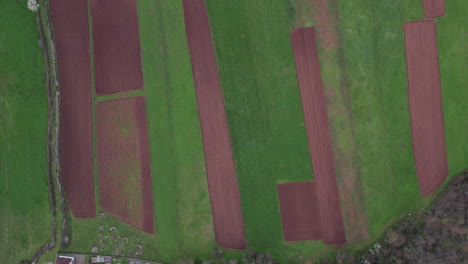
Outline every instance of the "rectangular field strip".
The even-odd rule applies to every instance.
[[[208,18],[203,0],[184,0],[183,4],[187,38],[191,57],[193,74],[196,91],[205,154],[206,166],[213,218],[217,242],[222,246],[228,248],[245,249],[245,240],[238,185],[227,124],[222,93]]]
[[[111,215],[148,233],[154,233],[153,206],[150,164],[149,159],[148,138],[145,103],[144,97],[132,97],[101,102],[96,105],[97,160],[98,164],[100,199],[102,208]]]
[[[91,6],[93,30],[94,57],[95,77],[96,91],[97,95],[102,95],[133,90],[144,89],[140,50],[140,42],[137,11],[136,4],[136,0],[91,0]]]
[[[446,153],[443,112],[442,105],[440,76],[438,62],[438,57],[435,20],[423,20],[421,21],[415,21],[406,23],[404,27],[405,35],[405,42],[407,62],[408,86],[408,96],[410,113],[414,155],[419,184],[423,196],[426,196],[436,189],[444,180],[448,173]]]
[[[319,63],[315,39],[315,32],[314,28],[299,28],[291,33],[291,38],[293,51],[296,64],[297,76],[300,90],[303,109],[308,138],[310,152],[316,184],[321,218],[323,225],[323,239],[325,243],[333,244],[337,244],[346,242],[345,234],[336,179],[334,160],[331,142],[327,112],[323,90]]]
[[[54,29],[57,56],[60,87],[60,154],[63,185],[67,195],[68,202],[75,217],[95,217],[95,205],[93,161],[93,135],[92,96],[90,66],[88,19],[87,0],[66,1],[52,0],[50,4],[51,17]]]
[[[320,240],[322,237],[322,225],[318,202],[316,182],[309,181],[305,182],[299,182],[278,184],[277,188],[278,192],[283,228],[284,239],[287,241],[314,240]]]
[[[446,15],[445,14],[445,0],[423,0],[424,13],[426,18],[432,18],[442,16]]]

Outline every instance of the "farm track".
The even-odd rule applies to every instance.
[[[448,169],[446,153],[443,110],[441,92],[441,85],[439,69],[435,21],[431,20],[407,22],[404,27],[406,48],[408,83],[408,99],[409,103],[414,154],[417,174],[422,194],[425,197],[435,190],[442,184],[448,174]]]
[[[243,221],[240,202],[240,197],[238,184],[231,146],[219,76],[207,12],[203,0],[184,0],[183,4],[187,38],[192,64],[192,68],[198,106],[205,156],[207,175],[216,240],[220,245],[227,248],[244,249],[246,246]]]
[[[340,199],[337,185],[336,176],[327,111],[324,94],[316,45],[315,32],[315,28],[299,28],[291,33],[292,46],[296,64],[297,75],[307,132],[310,152],[317,188],[318,201],[322,225],[323,239],[325,243],[334,244],[340,244],[346,242],[343,220],[340,205]]]
[[[339,17],[337,0],[311,0],[313,8],[312,16],[315,20],[314,25],[317,32],[317,46],[320,51],[319,58],[324,68],[332,67],[336,69],[332,74],[322,70],[323,83],[328,115],[330,122],[330,129],[333,151],[335,160],[337,183],[339,191],[340,201],[347,241],[354,242],[365,240],[369,237],[368,225],[364,202],[364,196],[362,187],[360,166],[358,156],[357,145],[352,114],[351,97],[348,75],[345,69],[344,53],[342,45],[342,38],[339,26],[340,22]],[[343,139],[349,143],[345,146],[342,145]]]
[[[56,55],[55,46],[50,19],[48,1],[44,0],[40,1],[41,7],[36,14],[36,20],[40,38],[41,48],[43,53],[45,64],[45,77],[47,93],[48,110],[47,133],[47,177],[49,193],[50,210],[52,215],[51,222],[51,240],[40,248],[34,255],[30,263],[36,264],[43,255],[51,250],[55,249],[57,240],[57,219],[59,219],[57,212],[57,200],[60,204],[60,225],[61,229],[60,236],[60,248],[64,248],[68,246],[71,237],[69,222],[68,207],[64,192],[62,188],[60,161],[59,150],[60,114],[59,110],[60,104],[60,94],[58,88],[59,83],[57,78]]]

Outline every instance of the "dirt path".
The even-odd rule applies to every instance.
[[[50,61],[49,50],[46,43],[46,39],[43,26],[44,22],[41,16],[41,8],[36,15],[36,20],[42,46],[42,50],[45,62],[45,76],[47,92],[48,108],[47,141],[47,175],[49,195],[50,211],[52,216],[51,221],[51,237],[50,241],[44,245],[35,253],[31,263],[34,264],[38,261],[41,256],[55,247],[57,230],[56,221],[56,196],[53,177],[53,172],[54,168],[53,163],[53,151],[51,147],[52,133],[52,128],[53,110],[52,99],[50,95],[51,80]]]
[[[337,10],[337,0],[306,0],[311,2],[312,6],[311,11],[318,37],[317,41],[321,66],[328,114],[330,122],[330,128],[332,139],[332,143],[337,173],[337,182],[339,190],[341,207],[344,220],[346,235],[348,242],[354,242],[366,240],[369,236],[367,219],[365,211],[364,199],[360,177],[360,171],[357,153],[351,109],[351,101],[349,93],[347,76],[344,67],[344,62],[339,29],[339,16]],[[332,73],[325,69],[334,69]]]
[[[36,15],[36,20],[40,38],[41,45],[45,63],[45,77],[46,83],[48,106],[47,141],[47,171],[51,217],[51,237],[50,241],[44,245],[35,253],[31,263],[36,264],[42,255],[56,248],[57,242],[57,220],[61,219],[60,224],[61,228],[60,233],[60,248],[66,247],[70,239],[68,217],[68,207],[62,187],[60,176],[59,139],[59,116],[60,94],[58,89],[59,83],[57,77],[57,73],[55,52],[55,48],[49,16],[48,1],[40,1],[41,6]],[[60,217],[57,213],[57,200],[60,204]]]

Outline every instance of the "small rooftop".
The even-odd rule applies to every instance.
[[[74,257],[67,256],[63,256],[59,255],[56,258],[56,264],[73,264],[74,262]]]

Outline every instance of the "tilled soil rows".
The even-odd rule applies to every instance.
[[[242,218],[238,185],[225,112],[223,97],[220,84],[218,71],[212,41],[210,27],[206,10],[203,0],[184,0],[183,5],[187,37],[192,64],[192,68],[195,86],[204,147],[208,182],[216,237],[216,241],[222,246],[227,248],[244,249],[246,245]]]
[[[310,151],[317,191],[319,209],[323,226],[323,239],[325,243],[334,244],[346,243],[345,234],[336,179],[336,173],[330,135],[327,111],[324,94],[316,45],[314,28],[299,28],[291,33],[292,46],[296,64],[297,75],[300,91]]]
[[[60,86],[60,154],[62,177],[64,187],[70,207],[75,217],[95,217],[94,173],[93,168],[93,138],[92,95],[90,69],[88,18],[87,1],[83,0],[70,1],[50,0],[50,7],[51,17],[54,29]]]
[[[436,189],[444,180],[448,173],[446,154],[444,126],[441,92],[441,84],[439,70],[435,20],[423,20],[421,21],[415,21],[406,23],[404,27],[405,35],[405,42],[407,62],[408,88],[408,94],[414,155],[417,173],[421,191],[423,196],[426,196]]]
[[[432,18],[442,16],[446,15],[445,14],[445,0],[423,0],[424,13],[426,18]]]
[[[143,78],[141,61],[139,32],[136,0],[91,0],[91,4],[93,32],[95,75],[96,93],[99,95],[121,92],[132,90],[143,89]]]
[[[154,223],[152,191],[146,113],[144,97],[132,97],[121,99],[99,102],[96,107],[97,156],[99,182],[100,200],[102,208],[113,216],[148,233],[154,233]]]
[[[313,240],[320,240],[322,237],[322,224],[319,209],[316,185],[316,182],[299,182],[279,184],[277,187],[278,191],[283,231],[285,241]]]

